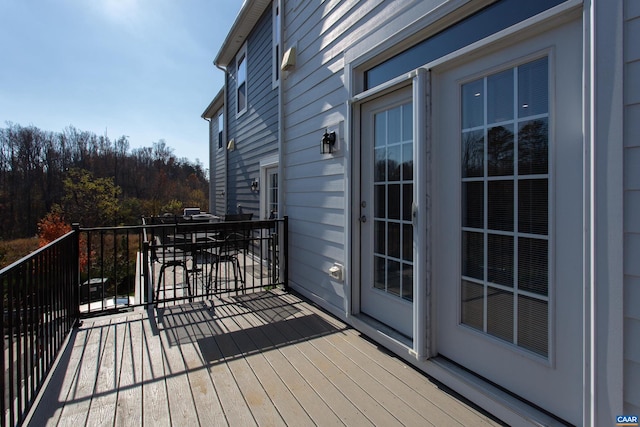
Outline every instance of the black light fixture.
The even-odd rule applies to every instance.
[[[252,191],[258,191],[259,189],[259,183],[258,179],[254,179],[251,183],[250,187]]]
[[[321,154],[331,154],[336,141],[336,131],[328,132],[328,129],[324,134],[322,138],[321,145]]]

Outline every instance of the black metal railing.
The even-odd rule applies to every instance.
[[[4,316],[2,324],[3,348],[0,358],[3,367],[0,406],[3,415],[1,425],[14,426],[22,424],[68,335],[81,318],[131,309],[136,306],[163,305],[221,297],[226,294],[254,292],[287,285],[288,220],[202,222],[196,221],[172,221],[168,224],[148,224],[146,220],[140,226],[87,228],[74,227],[73,231],[0,271],[0,284],[4,293],[0,303]]]
[[[144,226],[120,226],[112,227],[79,228],[79,290],[78,295],[79,313],[81,317],[100,315],[123,310],[128,310],[137,305],[141,305],[144,301],[136,297],[140,292],[139,287],[145,271],[142,267],[142,253],[144,246]]]
[[[1,375],[3,384],[1,392],[0,407],[2,415],[2,426],[11,426],[20,425],[34,402],[66,338],[78,319],[77,291],[78,263],[78,232],[75,230],[0,271],[0,282],[3,293],[0,303],[3,314],[2,328],[3,346],[0,356],[2,367]]]
[[[155,217],[143,219],[142,226],[86,228],[80,228],[80,277],[79,306],[80,316],[102,315],[106,312],[127,310],[141,305],[174,303],[208,298],[230,292],[243,293],[287,285],[286,246],[288,232],[287,219],[258,221],[221,221],[217,222],[185,221]]]
[[[288,222],[286,218],[280,220],[201,222],[184,221],[148,226],[145,230],[145,241],[148,247],[142,252],[149,257],[142,263],[149,268],[145,276],[148,282],[143,285],[147,292],[146,301],[163,304],[180,301],[208,298],[227,293],[246,293],[287,285],[287,250]]]

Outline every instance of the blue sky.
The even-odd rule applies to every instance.
[[[213,65],[213,61],[242,4],[242,0],[0,0],[0,128],[8,121],[25,126],[33,125],[43,130],[59,132],[69,125],[101,135],[106,132],[112,140],[124,135],[128,136],[131,147],[148,146],[163,138],[176,156],[200,161],[208,169],[208,125],[200,116],[223,84],[223,73]]]

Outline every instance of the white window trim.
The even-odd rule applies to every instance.
[[[264,210],[267,200],[267,169],[273,168],[279,166],[279,158],[278,154],[273,156],[267,157],[260,161],[260,176],[259,180],[260,184],[260,214],[261,220],[264,214]],[[278,200],[278,208],[278,212],[280,212],[280,200]]]
[[[247,43],[245,42],[241,49],[238,52],[235,59],[235,71],[236,85],[235,89],[236,109],[236,117],[238,117],[245,113],[248,109],[248,64],[247,47]],[[238,110],[238,91],[239,87],[238,80],[238,63],[244,56],[245,68],[246,72],[244,84],[245,84],[245,105],[242,110]]]
[[[216,140],[217,150],[221,150],[226,147],[225,146],[225,136],[224,121],[225,123],[224,116],[224,109],[221,109],[219,113],[219,114],[216,115],[217,123],[218,121],[218,126],[216,136]],[[222,129],[220,129],[221,117],[222,119]],[[222,142],[222,144],[220,144],[220,139]]]
[[[274,0],[272,4],[272,89],[276,89],[279,85],[282,71],[280,69],[282,54],[282,9],[281,0]],[[279,20],[279,25],[277,25]]]

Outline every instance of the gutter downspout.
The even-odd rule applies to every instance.
[[[284,113],[284,104],[283,100],[284,94],[284,87],[285,75],[288,71],[284,72],[280,69],[280,80],[278,86],[278,217],[283,218],[286,214],[285,210],[286,206],[285,199],[286,201],[285,181],[284,177],[285,173],[284,163],[285,159],[284,152],[284,136],[285,132]],[[284,0],[279,3],[280,23],[280,52],[284,52],[285,41],[284,37],[285,19]],[[278,61],[276,65],[280,68],[281,57]]]
[[[228,71],[226,67],[221,66],[214,61],[214,66],[224,73],[223,96],[223,111],[224,131],[223,129],[224,168],[223,197],[223,213],[227,213],[227,195],[228,193],[227,188],[228,184],[227,180],[228,174],[228,161],[227,138],[228,121],[227,100],[227,85]]]
[[[278,218],[286,218],[286,204],[285,171],[284,138],[285,134],[284,97],[285,72],[280,69],[280,79],[278,87]],[[284,1],[276,0],[274,1],[280,1],[279,7],[280,19],[280,52],[283,52],[285,44],[284,33],[286,13],[285,12]],[[285,290],[289,290],[289,267],[288,252],[285,252],[286,257],[280,257],[280,271],[286,272],[284,277],[285,281],[284,286]],[[285,219],[285,239],[289,240],[288,223]],[[289,248],[289,241],[284,241],[284,248]],[[279,57],[276,66],[280,67],[281,60]]]
[[[212,144],[211,119],[206,117],[202,117],[208,124],[208,134],[209,156],[209,177],[210,181],[209,196],[209,201],[208,212],[215,212],[215,192],[214,177],[212,171],[214,171],[212,161],[215,161],[215,156],[213,155]]]

